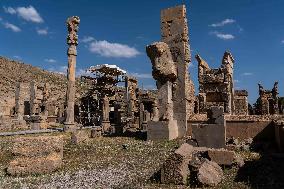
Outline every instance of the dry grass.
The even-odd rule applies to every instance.
[[[12,157],[10,152],[12,137],[0,138],[0,188],[53,188],[154,188],[176,189],[191,188],[188,186],[177,186],[161,185],[157,183],[152,183],[148,180],[159,168],[160,164],[173,152],[178,145],[178,141],[156,143],[143,141],[125,137],[108,137],[92,139],[84,143],[77,145],[69,143],[70,134],[64,134],[64,152],[63,167],[55,173],[51,174],[16,178],[5,175],[4,169]],[[273,158],[271,156],[250,152],[238,152],[246,161],[245,165],[242,169],[224,167],[224,180],[216,188],[230,189],[233,188],[243,189],[250,188],[254,189],[275,188],[283,188],[284,178],[282,172],[284,165],[281,160]]]

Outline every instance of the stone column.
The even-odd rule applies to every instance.
[[[173,61],[174,61],[177,68],[177,78],[174,82],[173,95],[173,104],[174,118],[178,123],[179,137],[183,137],[186,133],[187,127],[187,116],[194,113],[194,99],[195,99],[193,82],[190,79],[188,71],[188,67],[191,61],[189,41],[188,30],[185,5],[179,5],[181,6],[172,7],[161,11],[161,25],[162,41],[166,43],[169,47],[171,51]]]
[[[24,113],[24,100],[23,93],[22,88],[23,90],[23,86],[20,82],[18,83],[17,84],[15,94],[15,118],[21,120],[23,119]]]
[[[142,128],[142,124],[144,120],[145,115],[144,117],[145,112],[144,114],[145,111],[144,108],[145,110],[144,105],[141,101],[140,103],[139,108],[139,127]]]
[[[111,125],[110,126],[109,115],[110,110],[109,105],[109,100],[107,96],[105,95],[103,98],[103,106],[102,115],[103,113],[102,118],[102,124],[103,132],[109,132]]]
[[[64,130],[67,131],[71,131],[76,129],[76,127],[74,119],[74,115],[75,95],[76,91],[75,84],[75,77],[76,63],[77,51],[76,47],[78,44],[78,37],[77,33],[78,31],[80,20],[78,16],[72,16],[67,19],[67,25],[69,34],[68,35],[67,39],[67,43],[69,46],[67,53],[68,57],[68,71],[67,75],[68,81],[67,91],[66,98],[67,102],[66,115],[66,119],[64,123]]]
[[[37,88],[35,83],[33,80],[30,84],[30,115],[35,115],[36,113],[37,106],[36,99],[36,88]]]

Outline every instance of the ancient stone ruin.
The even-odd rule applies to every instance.
[[[10,104],[7,99],[0,102],[0,138],[11,137],[8,141],[13,144],[10,150],[10,158],[6,166],[8,175],[23,176],[37,174],[45,174],[57,171],[65,165],[82,165],[75,162],[81,150],[86,154],[80,155],[89,160],[89,151],[98,153],[105,162],[97,165],[102,169],[95,174],[105,174],[102,170],[106,167],[110,169],[107,161],[122,158],[124,162],[129,160],[121,155],[121,151],[128,156],[135,156],[139,153],[147,154],[156,148],[172,147],[166,154],[160,154],[165,160],[158,162],[150,168],[146,180],[156,179],[160,184],[171,185],[190,185],[200,187],[218,187],[226,175],[223,170],[238,170],[247,165],[240,152],[250,153],[254,150],[266,155],[270,153],[277,156],[284,150],[284,120],[283,111],[284,103],[281,104],[277,81],[271,90],[267,90],[259,83],[259,97],[254,105],[250,105],[248,99],[248,91],[235,88],[234,83],[234,69],[238,65],[230,51],[225,51],[219,68],[210,68],[209,64],[199,55],[194,56],[198,63],[198,90],[196,94],[189,70],[191,60],[188,25],[185,4],[161,10],[161,40],[146,46],[146,53],[151,63],[152,69],[152,76],[156,83],[157,90],[144,90],[138,79],[116,65],[100,64],[86,68],[86,75],[76,78],[76,74],[79,16],[72,16],[67,19],[68,68],[67,76],[61,75],[63,85],[55,87],[56,82],[32,79],[28,81],[22,79],[18,79],[11,90],[13,94]],[[127,165],[116,170],[111,174],[119,174],[121,170],[136,170],[130,159]],[[127,143],[130,137],[142,143],[137,144]],[[113,140],[115,145],[114,149],[110,149],[112,144],[108,144],[108,140]],[[142,165],[149,159],[138,159]],[[121,177],[130,178],[132,175],[123,175]],[[133,182],[143,180],[142,176]],[[93,143],[99,144],[94,150]],[[144,152],[144,147],[152,150]],[[79,167],[82,172],[86,167]],[[112,157],[105,157],[112,153]],[[92,165],[85,166],[91,169]],[[124,188],[131,187],[125,184]],[[66,160],[64,154],[68,154]]]

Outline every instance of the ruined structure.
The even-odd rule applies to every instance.
[[[199,113],[206,113],[208,109],[212,106],[220,106],[224,107],[224,112],[227,114],[233,114],[234,106],[234,94],[233,73],[234,59],[230,52],[225,52],[222,61],[221,67],[217,69],[211,69],[207,63],[198,55],[195,56],[198,62],[198,69],[199,89],[199,93],[198,97],[199,101]]]
[[[29,103],[30,107],[30,115],[29,120],[31,123],[31,128],[34,129],[46,129],[48,126],[47,121],[48,115],[48,111],[47,107],[49,96],[49,86],[46,82],[44,85],[37,85],[33,82],[31,82],[30,85],[30,99]]]
[[[177,78],[176,64],[173,61],[171,53],[169,48],[167,44],[163,42],[159,42],[153,44],[146,47],[147,54],[151,60],[153,69],[152,73],[154,78],[158,82],[156,82],[158,90],[158,120],[155,115],[155,120],[148,122],[148,131],[147,136],[148,140],[167,139],[174,139],[178,137],[178,131],[177,120],[174,119],[173,104],[173,96],[172,98],[173,90],[173,83]]]
[[[224,115],[224,110],[222,106],[213,106],[208,110],[207,111],[207,116],[208,120],[204,123],[193,124],[192,127],[192,135],[193,139],[197,142],[197,145],[202,147],[217,148],[225,148],[226,138],[226,121]]]
[[[279,114],[278,101],[278,82],[275,82],[272,90],[265,90],[261,84],[260,83],[258,84],[259,88],[259,97],[255,105],[256,114],[261,115],[275,114]]]
[[[186,7],[183,5],[172,8],[161,10],[161,23],[162,43],[155,43],[147,47],[147,53],[151,60],[153,67],[153,76],[157,81],[157,87],[159,91],[158,97],[159,99],[159,115],[165,114],[169,118],[177,121],[178,131],[178,136],[183,136],[187,129],[187,118],[194,113],[194,87],[192,82],[188,73],[188,66],[191,60],[188,40],[189,42],[186,14]],[[164,64],[171,65],[170,69],[164,67]],[[160,98],[165,100],[165,102],[161,102]],[[159,78],[154,75],[160,74]],[[160,96],[165,95],[167,96]]]
[[[247,96],[248,98],[248,92],[245,90],[235,90],[234,95],[234,114],[237,115],[247,115],[249,114],[248,109],[248,101]]]
[[[126,71],[125,71],[114,65],[109,65],[105,64],[103,65],[99,65],[90,67],[89,70],[94,76],[90,78],[90,79],[94,80],[94,84],[92,90],[92,94],[95,94],[98,102],[100,105],[96,108],[100,108],[97,110],[101,110],[101,115],[99,115],[99,124],[103,125],[102,126],[102,129],[104,133],[108,133],[115,132],[115,127],[111,127],[110,116],[111,109],[115,107],[116,113],[115,113],[117,122],[121,121],[117,118],[120,117],[120,110],[119,112],[120,105],[113,102],[116,101],[120,101],[119,99],[121,98],[120,93],[117,89],[117,83],[121,82],[125,82],[125,77]],[[131,103],[128,107],[132,107]]]
[[[78,37],[77,33],[78,31],[80,20],[78,16],[74,16],[67,19],[67,24],[68,32],[67,43],[69,46],[67,53],[68,57],[68,76],[67,74],[68,80],[67,92],[66,97],[67,104],[66,115],[66,119],[64,125],[64,129],[67,131],[76,129],[76,128],[74,120],[74,115],[75,95],[76,91],[75,84],[75,79],[76,61],[77,51],[76,47],[78,44]]]
[[[29,87],[28,83],[22,83],[18,82],[16,87],[15,96],[15,118],[19,120],[23,120],[23,116],[26,115],[28,115],[30,111],[28,106],[24,106],[27,105],[29,102],[29,100],[27,95]]]

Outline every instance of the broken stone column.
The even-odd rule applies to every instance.
[[[190,79],[188,71],[188,66],[191,61],[190,52],[188,30],[186,14],[186,9],[185,5],[178,6],[162,10],[161,13],[161,25],[162,41],[166,43],[170,49],[173,61],[175,62],[177,72],[177,77],[174,82],[173,93],[173,116],[176,121],[177,119],[179,138],[185,135],[187,128],[187,120],[188,116],[194,113],[194,102],[195,98],[194,91],[194,87],[193,83]]]
[[[76,129],[76,126],[74,120],[74,115],[75,95],[76,91],[75,84],[75,77],[76,63],[77,51],[76,47],[78,44],[78,37],[77,33],[78,31],[80,20],[78,16],[72,16],[67,19],[67,25],[69,34],[68,35],[67,39],[67,43],[69,46],[67,53],[68,57],[68,72],[67,74],[68,82],[66,98],[67,102],[66,115],[66,119],[64,123],[64,130],[67,131],[71,131]]]
[[[178,133],[177,120],[174,120],[173,111],[173,102],[172,95],[173,83],[176,79],[177,75],[176,67],[173,61],[171,53],[169,48],[167,44],[163,42],[158,42],[146,47],[146,51],[152,63],[152,72],[153,78],[157,81],[158,95],[158,107],[159,111],[155,112],[155,116],[153,121],[148,122],[148,126],[147,137],[148,140],[161,140],[163,139],[170,140],[174,139],[178,137]]]
[[[170,184],[183,185],[187,184],[187,180],[189,175],[190,175],[189,167],[188,166],[191,159],[192,153],[194,149],[193,146],[190,145],[186,143],[184,143],[175,151],[173,155],[172,155],[166,160],[161,169],[161,183],[166,184]]]
[[[103,107],[102,114],[103,112],[102,116],[103,114],[102,119],[102,126],[103,132],[108,132],[110,131],[111,123],[110,125],[109,114],[110,110],[109,103],[109,98],[105,95],[103,98]]]
[[[23,89],[24,85],[19,82],[20,83],[17,83],[15,95],[15,103],[16,101],[15,110],[15,118],[20,119],[18,120],[22,120],[24,115],[24,102]]]

